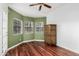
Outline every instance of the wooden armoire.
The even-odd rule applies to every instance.
[[[49,44],[50,45],[55,45],[56,47],[56,24],[46,24],[48,25],[44,25],[44,37],[45,43]]]

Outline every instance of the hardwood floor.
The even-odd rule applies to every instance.
[[[56,46],[52,46],[45,44],[47,43],[34,41],[32,42],[30,42],[21,44],[18,46],[8,51],[5,56],[79,56],[79,54],[73,52],[63,48]]]

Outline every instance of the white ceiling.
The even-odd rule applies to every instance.
[[[10,2],[9,7],[13,9],[19,13],[25,16],[37,17],[41,17],[46,16],[52,12],[55,12],[53,11],[63,6],[64,5],[66,4],[60,3],[46,3],[48,4],[53,7],[50,9],[47,8],[43,6],[42,10],[40,11],[38,10],[39,6],[32,6],[34,7],[28,6],[33,3],[11,3]]]

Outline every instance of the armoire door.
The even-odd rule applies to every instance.
[[[52,45],[56,45],[56,34],[57,36],[56,29],[57,29],[56,26],[58,25],[54,24],[48,24],[44,26],[44,39],[46,43]]]

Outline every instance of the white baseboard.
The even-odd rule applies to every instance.
[[[14,48],[23,43],[35,41],[40,41],[44,42],[44,40],[34,39],[32,40],[23,41],[9,48],[3,53],[2,52],[1,56],[5,56],[5,55],[9,50]]]
[[[66,46],[56,45],[58,46],[66,49],[75,53],[79,54],[79,51],[76,51],[70,48],[64,47]]]

